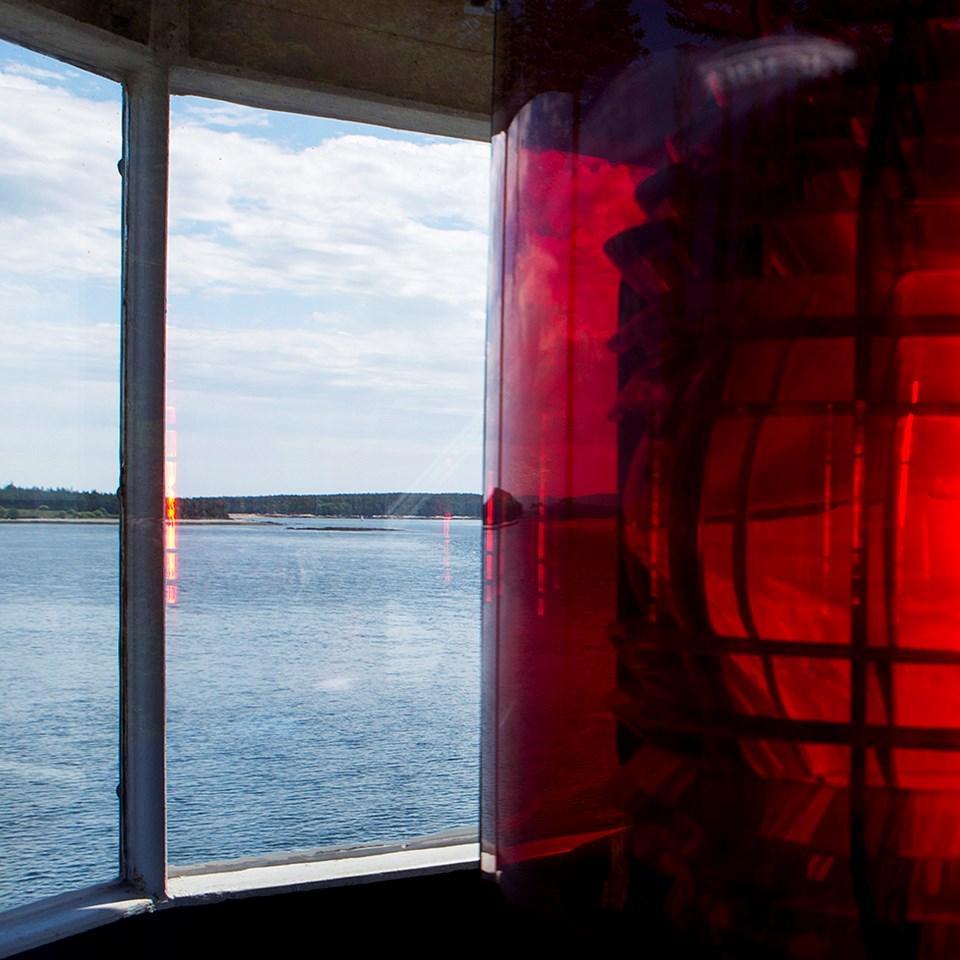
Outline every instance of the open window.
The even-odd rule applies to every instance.
[[[272,112],[196,98],[172,100],[167,350],[167,460],[181,505],[177,536],[175,599],[166,608],[168,860],[181,865],[372,843],[395,843],[451,831],[474,838],[478,814],[480,497],[488,147],[479,144]]]
[[[24,782],[4,823],[4,955],[156,904],[233,892],[336,882],[345,876],[440,869],[477,860],[480,518],[448,506],[426,519],[362,517],[327,498],[297,519],[193,523],[167,509],[167,496],[379,493],[389,500],[385,514],[430,513],[398,494],[472,493],[479,501],[487,159],[485,146],[264,113],[215,101],[175,100],[171,125],[168,76],[146,60],[107,70],[121,85],[8,47],[1,173],[29,185],[7,193],[5,482],[52,489],[34,524],[2,523],[0,533],[12,552],[4,601],[6,701],[3,770]],[[106,494],[82,504],[88,524],[50,497],[72,487]],[[362,211],[350,175],[367,175]],[[350,463],[376,472],[376,480],[349,473]]]
[[[5,43],[0,46],[0,205],[2,332],[0,359],[0,447],[3,451],[0,497],[0,562],[4,571],[0,613],[0,862],[0,909],[8,909],[117,876],[118,549],[117,534],[120,229],[120,85]]]

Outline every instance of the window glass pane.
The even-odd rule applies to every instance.
[[[179,497],[176,533],[168,530],[168,858],[176,864],[371,841],[407,839],[452,828],[477,828],[481,438],[489,146],[178,98],[173,103],[169,280],[168,495]]]
[[[0,248],[0,294],[2,298],[0,368],[0,562],[4,574],[0,602],[0,899],[0,910],[114,877],[117,872],[117,537],[120,205],[120,86],[6,44],[0,44]]]

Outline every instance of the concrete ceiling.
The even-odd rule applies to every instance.
[[[146,64],[159,63],[170,68],[171,92],[205,95],[256,105],[476,139],[488,139],[490,130],[493,48],[493,19],[490,0],[0,0],[0,36],[119,79]]]

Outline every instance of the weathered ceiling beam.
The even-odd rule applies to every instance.
[[[221,98],[247,104],[476,139],[489,138],[492,73],[493,21],[484,4],[471,0],[246,0],[29,0],[0,0],[0,36],[118,79],[144,63],[161,57],[171,70],[171,91]]]

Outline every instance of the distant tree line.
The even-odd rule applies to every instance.
[[[116,493],[103,493],[95,491],[78,491],[65,488],[51,488],[37,487],[21,488],[10,483],[0,489],[0,519],[11,519],[37,517],[46,518],[87,519],[119,516],[119,501]]]
[[[226,519],[231,514],[315,515],[325,517],[400,516],[433,517],[442,516],[481,517],[481,496],[473,493],[364,493],[356,494],[295,495],[288,494],[260,496],[183,498],[177,500],[177,516],[183,519]],[[35,517],[49,518],[119,517],[119,500],[116,493],[37,487],[21,488],[10,484],[0,489],[0,519]]]
[[[481,514],[481,495],[470,493],[353,493],[349,494],[303,495],[290,494],[255,496],[185,498],[177,501],[178,516],[183,519],[208,519],[225,518],[231,514],[313,515],[323,517],[356,518],[366,516],[412,516],[421,517],[454,516],[479,518]]]

